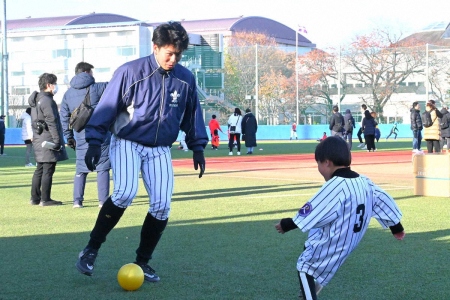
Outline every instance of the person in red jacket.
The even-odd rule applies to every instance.
[[[212,148],[213,150],[217,150],[219,146],[220,141],[218,133],[218,129],[219,130],[223,133],[224,133],[221,128],[219,123],[217,119],[216,118],[216,114],[215,116],[213,113],[212,118],[209,123],[209,125],[211,136]]]

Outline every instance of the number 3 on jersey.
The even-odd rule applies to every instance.
[[[355,233],[360,232],[364,224],[364,220],[365,206],[364,204],[361,204],[357,206],[356,213],[359,217],[359,218],[358,222],[354,224],[354,226],[353,230]]]

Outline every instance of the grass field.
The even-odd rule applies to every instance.
[[[156,284],[145,284],[136,292],[125,292],[117,285],[116,274],[121,266],[134,260],[141,224],[147,211],[148,201],[142,184],[133,205],[128,208],[118,225],[109,235],[97,259],[94,277],[80,275],[74,267],[78,253],[87,242],[98,212],[94,174],[89,176],[83,209],[72,209],[72,183],[75,170],[73,150],[68,149],[72,159],[57,165],[53,183],[52,198],[63,201],[65,205],[58,207],[38,207],[29,205],[31,179],[34,169],[24,167],[25,147],[6,147],[5,152],[9,155],[0,157],[0,252],[1,262],[0,299],[267,299],[297,299],[298,283],[295,266],[306,236],[298,230],[280,236],[273,227],[280,218],[293,216],[298,209],[323,183],[312,156],[316,142],[260,141],[254,156],[229,156],[223,144],[217,152],[206,148],[207,165],[204,177],[200,179],[192,166],[192,153],[172,149],[175,171],[175,190],[169,223],[150,263],[162,280]],[[320,294],[320,299],[450,299],[447,285],[450,280],[447,261],[450,248],[449,198],[413,196],[411,162],[399,158],[383,163],[369,153],[354,150],[354,169],[372,178],[395,198],[404,215],[402,222],[407,232],[405,240],[398,242],[374,220],[362,242]],[[411,149],[410,139],[377,143],[379,151]],[[298,159],[291,154],[307,153]],[[402,151],[390,151],[393,157]],[[267,155],[265,162],[259,158]]]

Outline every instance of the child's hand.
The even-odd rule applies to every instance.
[[[405,233],[403,230],[402,232],[394,234],[393,234],[396,239],[399,240],[403,240],[404,236],[405,238]]]
[[[283,234],[285,233],[282,228],[280,223],[279,223],[275,225],[276,230],[280,233]]]

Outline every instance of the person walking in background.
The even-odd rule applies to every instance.
[[[394,124],[390,131],[389,135],[386,138],[386,142],[393,133],[395,135],[394,140],[397,138],[397,132],[395,131],[399,131],[397,127],[397,122],[394,122]]]
[[[220,142],[220,140],[218,132],[219,130],[223,133],[224,133],[221,128],[220,125],[219,121],[216,119],[216,115],[214,113],[208,125],[210,130],[212,147],[210,147],[214,150],[217,150],[219,146]]]
[[[346,109],[344,117],[344,138],[346,141],[348,145],[349,150],[353,149],[352,148],[352,137],[353,131],[355,127],[355,120],[352,115],[350,109]]]
[[[438,119],[443,117],[440,111],[436,108],[434,100],[428,100],[425,109],[426,111],[430,112],[431,116],[432,124],[430,127],[424,127],[424,134],[423,138],[427,143],[427,147],[428,153],[434,153],[432,152],[441,153],[440,142],[440,123]]]
[[[38,83],[40,91],[39,93],[35,91],[31,94],[28,100],[31,110],[31,114],[33,133],[33,146],[37,165],[32,178],[31,196],[30,205],[48,206],[61,205],[62,202],[51,199],[52,181],[57,162],[69,159],[64,145],[63,131],[56,103],[52,97],[58,92],[57,76],[53,74],[45,73],[39,77]],[[44,147],[44,142],[54,144],[50,147]],[[36,126],[39,122],[40,126]]]
[[[107,82],[96,83],[93,74],[94,66],[86,62],[79,62],[75,68],[75,75],[70,82],[70,87],[64,94],[60,108],[60,114],[64,135],[67,140],[67,145],[76,151],[76,170],[74,178],[73,191],[73,208],[83,208],[83,204],[87,175],[91,172],[87,167],[84,160],[88,147],[85,137],[85,130],[78,132],[69,127],[70,116],[73,112],[84,100],[89,92],[90,102],[92,107],[96,107],[107,85]],[[101,146],[101,158],[95,168],[97,184],[99,206],[100,208],[109,196],[110,188],[110,166],[109,155],[110,133],[107,133],[104,143]]]
[[[291,140],[295,137],[296,140],[298,140],[297,129],[297,125],[294,121],[291,126],[290,136],[290,140]]]
[[[32,144],[33,136],[33,132],[31,124],[31,107],[28,107],[25,112],[23,112],[20,118],[22,120],[21,129],[22,140],[23,140],[26,146],[25,163],[25,167],[34,167],[35,165],[31,163],[30,159],[33,148]]]
[[[196,88],[196,80],[193,73],[178,63],[189,44],[189,35],[180,23],[171,21],[159,25],[154,29],[152,39],[154,51],[151,55],[133,60],[120,66],[115,72],[85,129],[86,139],[89,145],[85,159],[87,168],[93,172],[101,157],[101,145],[105,141],[108,130],[112,132],[110,151],[113,173],[114,191],[101,208],[87,244],[78,256],[76,267],[79,272],[90,277],[93,273],[95,261],[99,250],[110,232],[117,224],[138,193],[139,182],[141,177],[148,195],[148,205],[145,209],[145,217],[140,233],[140,241],[137,249],[135,263],[144,271],[144,280],[148,282],[159,282],[160,278],[148,264],[162,236],[168,222],[174,186],[174,178],[171,148],[178,137],[180,129],[186,133],[186,143],[189,149],[193,151],[193,161],[194,169],[199,171],[199,179],[204,175],[206,164],[203,151],[209,141]]]
[[[5,116],[6,115],[1,115],[0,118],[0,156],[7,155],[4,153],[5,135],[6,129],[4,120]]]
[[[357,136],[360,143],[357,147],[362,149],[365,150],[367,149],[365,140],[363,143],[362,136],[363,132],[362,131],[362,121],[364,117],[365,113],[365,111],[368,111],[367,106],[364,104],[362,104],[361,107],[362,119],[361,117],[360,127],[357,133]]]
[[[242,138],[245,142],[245,145],[247,149],[247,154],[253,154],[253,149],[257,146],[256,139],[257,128],[258,128],[256,117],[251,113],[250,107],[245,110],[246,113],[242,119],[241,127],[242,133]]]
[[[364,134],[365,140],[367,144],[367,151],[370,152],[370,151],[374,152],[376,151],[375,142],[375,129],[377,125],[376,121],[368,110],[366,110],[364,114],[365,114],[365,116],[362,121],[362,130]]]
[[[412,107],[410,111],[410,117],[411,129],[413,133],[413,139],[412,144],[413,148],[412,152],[416,153],[420,153],[424,152],[421,149],[422,134],[421,132],[423,128],[423,125],[420,113],[420,106],[419,102],[415,101],[417,102],[413,102]]]
[[[374,119],[376,124],[375,129],[375,140],[378,144],[380,137],[381,139],[381,132],[378,126],[378,122],[376,121],[377,117],[377,113],[373,111],[370,113],[373,118]]]
[[[446,148],[447,149],[446,153],[450,153],[450,114],[447,109],[448,108],[444,106],[441,110],[442,117],[440,121],[440,127],[441,145],[442,153],[444,150],[442,149]]]
[[[241,111],[239,108],[235,108],[234,112],[229,118],[227,124],[228,124],[229,138],[228,146],[229,150],[229,156],[233,155],[234,142],[236,141],[237,149],[237,155],[240,155],[241,144],[240,141],[241,132],[242,115]]]
[[[329,128],[331,132],[331,136],[335,136],[336,135],[342,137],[343,137],[344,125],[344,119],[342,115],[340,114],[338,106],[333,106],[333,113],[329,121]]]

